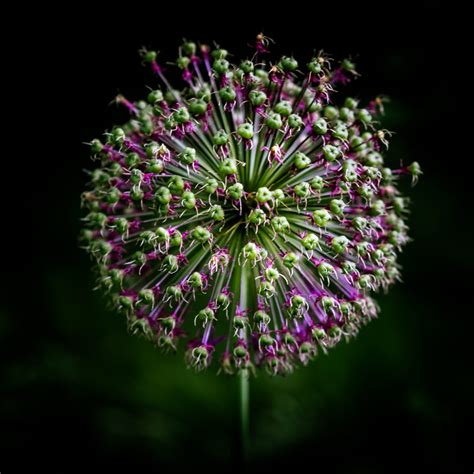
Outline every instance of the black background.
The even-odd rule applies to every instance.
[[[24,203],[34,216],[27,239],[30,251],[24,263],[10,266],[0,316],[0,336],[2,353],[0,423],[0,470],[33,462],[51,472],[68,472],[99,467],[157,471],[164,468],[227,471],[239,465],[236,380],[209,373],[196,375],[185,369],[181,357],[164,357],[143,342],[128,336],[122,323],[94,292],[89,259],[76,247],[80,220],[79,197],[87,179],[82,170],[91,166],[85,143],[125,119],[124,112],[109,104],[119,91],[134,100],[142,97],[155,80],[141,64],[136,51],[142,46],[159,49],[164,60],[173,61],[182,38],[218,43],[239,57],[246,57],[254,36],[261,31],[275,40],[274,55],[294,53],[302,62],[322,47],[335,58],[354,57],[363,76],[352,87],[364,101],[382,92],[390,97],[384,126],[396,131],[388,155],[390,162],[419,160],[425,174],[416,188],[407,190],[414,201],[409,223],[413,239],[402,258],[404,282],[379,299],[382,309],[381,318],[363,331],[358,339],[283,380],[261,376],[251,382],[252,470],[287,466],[315,471],[322,468],[337,472],[379,472],[398,466],[405,470],[416,466],[434,472],[472,472],[471,440],[473,386],[471,369],[472,301],[472,241],[468,161],[463,145],[468,136],[461,132],[461,105],[456,84],[469,75],[457,58],[456,29],[444,6],[431,2],[407,6],[322,4],[312,6],[260,4],[247,4],[155,7],[136,4],[118,5],[104,15],[76,10],[58,36],[68,53],[57,51],[52,61],[59,71],[49,88],[47,125],[57,131],[35,152],[25,153],[36,173]]]

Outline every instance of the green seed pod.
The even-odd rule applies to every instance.
[[[253,137],[254,133],[252,124],[248,123],[245,123],[238,126],[237,131],[238,135],[245,139],[250,139]]]
[[[314,132],[318,135],[323,135],[327,133],[328,129],[328,125],[325,119],[324,118],[320,118],[314,122],[312,127]]]

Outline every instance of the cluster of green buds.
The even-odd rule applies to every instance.
[[[182,78],[172,87],[153,51],[142,51],[143,61],[150,66],[157,83],[145,99],[133,102],[120,95],[116,100],[130,111],[130,120],[90,143],[92,155],[99,165],[90,174],[90,184],[81,199],[86,211],[81,241],[95,262],[100,285],[126,319],[132,333],[140,334],[165,350],[177,350],[184,340],[187,364],[201,370],[217,360],[226,373],[262,366],[272,374],[285,374],[341,341],[356,335],[361,326],[377,316],[378,309],[370,294],[386,288],[399,278],[398,252],[408,240],[406,222],[408,200],[396,189],[400,175],[411,175],[415,182],[422,171],[417,163],[392,169],[383,160],[390,133],[378,126],[384,103],[379,97],[364,105],[352,97],[336,99],[333,90],[358,76],[353,63],[347,59],[333,67],[322,51],[303,65],[288,55],[271,64],[267,59],[269,39],[259,34],[251,57],[233,65],[227,50],[185,41],[175,62]]]

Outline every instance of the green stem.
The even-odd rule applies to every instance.
[[[244,466],[248,460],[249,450],[249,370],[246,368],[240,370],[238,376],[239,376],[240,410],[241,434],[241,444],[242,462]],[[244,264],[241,268],[240,283],[240,307],[244,312],[247,308],[248,300],[248,289],[249,277],[248,264]],[[244,341],[247,339],[247,332],[246,328],[241,330]]]
[[[248,459],[249,449],[249,378],[248,369],[242,369],[239,373],[240,410],[241,432],[241,440],[242,460],[244,465]]]

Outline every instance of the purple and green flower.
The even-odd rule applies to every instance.
[[[227,50],[186,42],[180,47],[176,65],[180,71],[180,80],[169,82],[166,69],[154,51],[142,51],[142,57],[156,75],[157,85],[144,100],[133,102],[120,95],[116,100],[130,111],[130,121],[91,142],[92,157],[99,163],[81,200],[87,211],[81,236],[83,245],[96,262],[99,283],[128,322],[131,333],[142,335],[166,351],[185,346],[187,364],[199,370],[217,362],[226,374],[263,366],[270,374],[286,374],[342,341],[354,337],[362,326],[377,316],[378,308],[371,294],[386,289],[400,277],[397,255],[408,240],[406,218],[408,201],[396,187],[401,175],[411,175],[414,182],[421,173],[418,163],[390,168],[383,159],[391,133],[379,127],[384,103],[379,97],[364,105],[351,96],[339,101],[334,91],[359,75],[350,59],[335,64],[322,51],[304,65],[288,55],[273,63],[267,60],[269,39],[259,34],[252,56],[233,65]]]

